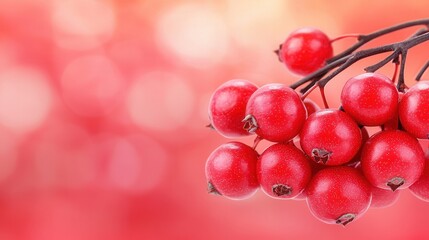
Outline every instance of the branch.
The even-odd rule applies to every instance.
[[[416,78],[417,81],[420,81],[422,76],[423,76],[424,72],[429,68],[429,60],[421,69],[417,75]]]
[[[355,44],[341,53],[333,57],[327,61],[328,63],[333,62],[350,54],[365,44],[372,40],[384,35],[403,29],[410,27],[421,25],[427,26],[426,27],[426,29],[429,28],[429,19],[420,19],[422,20],[418,20],[407,22],[390,27],[376,31],[372,33],[365,35],[360,35],[358,38],[359,41]]]

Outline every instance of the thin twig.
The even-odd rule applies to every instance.
[[[421,79],[421,78],[425,72],[429,67],[429,60],[421,69],[417,75],[415,79],[417,80],[415,81],[420,81]]]
[[[425,25],[427,29],[429,26],[429,19],[420,19],[422,20],[418,20],[407,22],[386,28],[376,31],[366,35],[362,35],[358,37],[358,42],[347,49],[341,53],[333,57],[327,61],[328,63],[336,61],[336,60],[344,57],[352,53],[359,48],[372,40],[384,35],[403,29],[410,27],[421,25]]]

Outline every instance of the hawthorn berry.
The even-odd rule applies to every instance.
[[[333,49],[330,40],[326,34],[317,29],[309,27],[304,27],[296,30],[289,35],[281,46],[278,52],[279,58],[291,72],[300,75],[306,75],[322,67],[327,62],[325,61],[333,56]]]
[[[315,112],[319,111],[320,109],[320,108],[313,100],[306,98],[303,102],[307,111],[307,115],[309,116]]]
[[[409,188],[412,193],[422,200],[429,202],[429,155],[425,157],[418,139],[429,139],[429,81],[419,81],[429,67],[429,61],[424,65],[416,76],[417,83],[409,89],[405,83],[406,54],[411,48],[429,40],[429,34],[423,30],[402,41],[366,48],[362,45],[383,35],[419,25],[428,27],[429,19],[421,19],[396,25],[367,34],[350,34],[330,39],[322,31],[312,28],[301,28],[291,33],[276,52],[279,58],[292,73],[305,76],[290,85],[275,83],[265,85],[260,88],[246,80],[232,80],[219,87],[211,97],[209,109],[210,125],[224,137],[231,138],[256,134],[253,148],[238,142],[232,142],[221,145],[207,158],[206,171],[209,192],[219,194],[231,199],[244,199],[253,195],[259,186],[265,194],[276,199],[305,200],[312,214],[325,223],[346,225],[364,214],[370,206],[376,208],[391,206],[396,202],[402,189]],[[392,52],[381,60],[365,68],[366,73],[349,78],[342,88],[340,99],[342,106],[338,109],[329,109],[324,90],[329,82],[356,62],[369,57],[388,52]],[[331,43],[347,37],[356,38],[357,42],[334,56]],[[306,98],[318,87],[326,109],[320,110],[318,105]],[[395,64],[392,79],[376,72],[390,62]],[[262,139],[274,142],[259,156],[255,149]],[[382,130],[370,137],[366,126],[378,126]]]
[[[347,162],[345,165],[353,167],[360,167],[360,163],[362,150],[363,146],[365,143],[369,138],[369,134],[367,129],[365,128],[367,127],[361,127],[361,132],[362,140],[361,145],[357,154],[353,157],[351,161]]]
[[[345,112],[361,125],[370,126],[377,126],[385,123],[394,117],[397,111],[398,101],[398,93],[392,81],[386,76],[376,73],[364,73],[349,79],[345,84],[342,90],[341,97],[341,102]]]
[[[257,174],[258,180],[264,193],[273,198],[286,199],[294,198],[302,192],[310,180],[312,171],[309,162],[304,153],[291,144],[276,143],[267,148],[260,156],[257,165]]]
[[[211,122],[210,125],[219,133],[224,137],[231,138],[245,136],[250,134],[248,131],[244,130],[242,120],[245,116],[246,106],[247,102],[251,95],[259,88],[254,84],[246,80],[239,79],[235,79],[226,82],[217,88],[210,98],[209,107],[209,118]]]
[[[251,133],[254,132],[261,138],[274,142],[286,142],[290,140],[298,134],[307,116],[305,107],[299,95],[292,89],[284,84],[272,83],[263,86],[254,92],[248,101],[246,108],[246,116],[243,120],[245,129]]]
[[[383,189],[376,187],[372,186],[371,189],[372,194],[372,198],[370,206],[372,208],[385,208],[391,206],[399,199],[400,193],[402,191],[394,191]]]
[[[300,135],[300,144],[305,153],[309,156],[316,162],[331,166],[336,165],[341,165],[350,161],[356,154],[359,151],[362,141],[361,131],[356,123],[345,113],[339,110],[333,109],[323,109],[309,116],[301,130]]]
[[[410,192],[418,198],[424,201],[429,202],[429,150],[427,150],[425,156],[425,166],[422,174],[418,180],[412,185],[409,188]]]
[[[305,191],[307,198],[307,203],[312,214],[318,219],[329,224],[340,224],[345,225],[358,218],[364,214],[370,205],[371,199],[371,186],[364,177],[357,169],[345,166],[337,166],[333,167],[329,167],[321,170],[312,178]]]
[[[208,183],[208,191],[211,193],[222,195],[230,199],[239,200],[251,197],[257,190],[259,186],[256,173],[256,166],[258,157],[258,153],[251,147],[239,142],[230,142],[220,146],[213,151],[208,158],[206,163],[205,170]]]
[[[425,160],[423,151],[417,139],[406,132],[398,130],[390,130],[386,131],[382,131],[372,136],[365,144],[362,150],[361,161],[362,170],[367,179],[373,186],[394,191],[397,189],[402,189],[407,188],[417,181],[423,172]]]
[[[428,139],[429,137],[429,81],[420,81],[410,88],[403,96],[399,104],[399,118],[403,128],[408,132],[414,136],[418,138],[424,139]]]
[[[394,116],[381,126],[383,130],[398,130],[399,128],[399,104],[402,99],[402,98],[404,94],[403,92],[398,92],[398,108]]]

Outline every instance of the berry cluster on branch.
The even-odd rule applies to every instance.
[[[429,150],[422,139],[429,139],[429,81],[420,81],[429,66],[429,60],[417,74],[414,86],[405,85],[405,69],[408,50],[429,40],[429,18],[402,23],[367,34],[350,34],[331,39],[323,32],[314,28],[301,28],[291,33],[275,52],[280,60],[290,72],[304,76],[290,86],[280,83],[272,83],[259,87],[247,80],[235,79],[226,82],[217,88],[210,99],[209,108],[210,127],[226,138],[237,138],[256,134],[254,146],[249,146],[238,141],[233,141],[223,144],[214,150],[207,159],[205,170],[208,184],[208,191],[228,198],[237,200],[249,198],[259,189],[272,198],[283,199],[306,200],[311,213],[324,223],[345,225],[360,217],[371,207],[386,207],[392,205],[398,198],[401,191],[408,189],[418,198],[429,202]],[[383,53],[391,53],[379,62],[365,68],[363,73],[349,78],[344,85],[340,97],[342,105],[337,108],[329,108],[324,91],[327,83],[356,62]],[[423,27],[402,41],[364,49],[366,43],[385,35],[415,26]],[[334,55],[332,43],[347,37],[357,38],[357,42],[342,52]],[[318,87],[325,106],[321,108],[307,96]],[[395,67],[392,79],[376,71],[391,62]],[[260,154],[255,149],[262,139],[273,143]],[[378,127],[379,131],[370,136],[366,127]]]

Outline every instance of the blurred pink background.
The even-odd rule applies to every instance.
[[[61,239],[146,239],[423,239],[429,237],[427,222],[429,204],[417,199],[404,190],[398,202],[388,209],[371,209],[361,218],[346,227],[327,225],[313,218],[304,201],[281,201],[268,198],[260,191],[248,201],[234,201],[207,194],[204,167],[207,156],[220,144],[230,141],[207,129],[207,105],[211,94],[221,83],[234,78],[244,78],[261,85],[272,82],[292,83],[300,78],[290,74],[272,53],[293,29],[305,26],[317,27],[333,37],[349,33],[366,33],[405,21],[427,17],[429,2],[419,0],[397,1],[250,1],[238,0],[204,1],[86,0],[0,0],[0,239],[26,239],[30,240]],[[328,100],[332,106],[339,106],[339,92],[345,80],[380,58],[376,57],[354,65],[327,86]],[[406,74],[409,85],[419,68],[427,61],[428,44],[409,51]],[[411,34],[415,29],[378,40],[371,46],[398,40]],[[336,53],[353,43],[351,38],[334,43]],[[379,70],[389,76],[393,72],[389,66]],[[311,98],[320,103],[320,96],[311,93]],[[239,140],[251,144],[252,137]],[[259,151],[270,143],[260,143]]]

